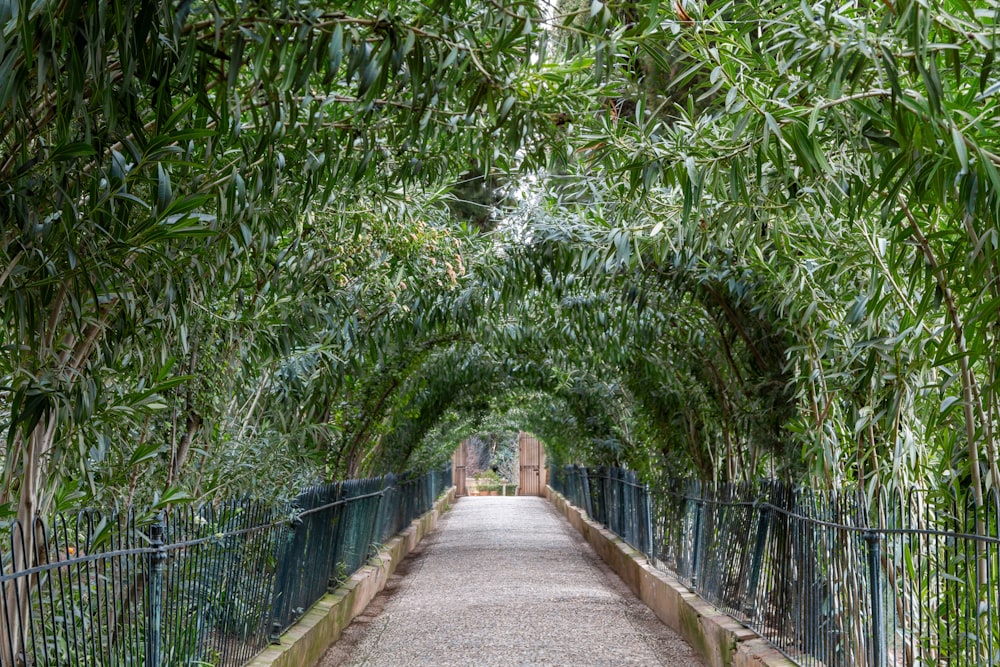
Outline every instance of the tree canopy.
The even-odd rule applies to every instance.
[[[95,504],[170,503],[234,493],[287,494],[310,481],[442,463],[464,434],[518,425],[543,437],[555,461],[626,465],[654,475],[685,472],[716,481],[778,476],[826,487],[919,484],[970,489],[977,500],[998,482],[998,192],[1000,177],[995,30],[1000,6],[992,2],[712,2],[542,3],[511,1],[178,3],[66,1],[0,5],[0,289],[3,446],[0,506],[22,519],[80,500]]]

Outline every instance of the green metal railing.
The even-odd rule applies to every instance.
[[[589,469],[579,466],[569,466],[562,468],[551,466],[549,475],[550,485],[565,496],[576,506],[586,510],[589,516],[619,536],[630,545],[650,557],[653,553],[653,540],[649,488],[640,482],[635,472],[618,468],[602,468]]]
[[[179,665],[242,666],[292,624],[320,598],[352,574],[389,538],[432,507],[434,500],[451,485],[451,467],[430,473],[345,481],[310,489],[290,504],[278,508],[240,499],[201,508],[179,507],[144,521],[129,513],[106,516],[87,511],[33,522],[34,556],[29,556],[27,534],[16,521],[0,531],[0,626],[0,665],[65,666],[132,666],[155,667]],[[13,569],[19,561],[33,566]]]
[[[1000,494],[992,489],[978,515],[967,499],[943,493],[883,491],[872,499],[856,491],[819,492],[772,481],[717,486],[693,480],[667,480],[648,491],[626,472],[574,467],[552,468],[549,485],[648,556],[652,564],[674,574],[697,593],[760,634],[791,659],[803,665],[887,667],[891,665],[972,667],[1000,665]],[[645,549],[647,535],[652,535],[651,549]],[[977,521],[986,530],[977,534]]]

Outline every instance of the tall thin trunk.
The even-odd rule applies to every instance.
[[[180,477],[187,460],[190,448],[202,424],[202,417],[196,413],[190,412],[186,421],[186,429],[179,442],[172,463],[167,482],[168,486],[176,482]]]
[[[10,572],[18,572],[32,567],[39,563],[38,552],[46,547],[36,529],[41,527],[39,522],[49,511],[52,497],[46,488],[49,478],[49,461],[53,451],[60,414],[54,406],[48,406],[26,438],[20,431],[16,434],[9,452],[15,457],[20,452],[20,476],[16,485],[10,477],[17,465],[16,461],[8,460],[6,481],[0,500],[11,500],[16,486],[17,509],[16,518],[17,528],[13,534]],[[64,283],[52,301],[44,331],[40,333],[41,342],[37,355],[38,366],[57,372],[63,377],[65,390],[70,389],[86,366],[115,305],[116,299],[100,307],[96,319],[85,326],[81,336],[69,333],[61,340],[62,350],[57,352],[55,344],[66,303],[69,287]],[[21,576],[7,582],[1,589],[0,612],[0,665],[20,665],[25,641],[33,576]]]
[[[900,197],[899,202],[909,222],[922,253],[933,273],[944,300],[949,321],[954,335],[960,366],[960,374],[965,432],[971,479],[971,488],[975,509],[975,522],[977,535],[986,535],[986,525],[984,515],[984,496],[981,476],[978,444],[976,438],[976,414],[983,411],[976,400],[974,388],[975,381],[969,362],[969,355],[964,330],[952,292],[941,267],[917,221],[904,200]],[[989,580],[988,563],[983,541],[976,541],[978,554],[977,581],[980,588],[986,586]]]
[[[54,410],[42,416],[27,438],[22,440],[22,473],[17,506],[16,523],[12,537],[11,572],[19,572],[35,566],[38,562],[37,553],[44,546],[36,530],[36,520],[47,511],[49,500],[43,493],[43,486],[46,480],[47,460],[52,449],[58,418]],[[22,655],[26,635],[25,626],[29,621],[30,591],[33,577],[25,575],[8,581],[2,586],[3,614],[0,620],[0,665],[23,665]]]

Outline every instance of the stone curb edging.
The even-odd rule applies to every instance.
[[[317,664],[329,647],[339,639],[344,629],[360,614],[384,587],[396,568],[426,535],[435,530],[439,516],[456,502],[454,485],[436,502],[431,510],[412,522],[410,526],[395,536],[342,586],[322,598],[280,637],[280,644],[269,646],[245,667],[303,667]]]
[[[794,663],[771,646],[754,632],[689,590],[674,577],[651,566],[645,556],[599,524],[586,517],[584,511],[572,505],[566,498],[550,487],[546,487],[546,497],[583,536],[610,568],[626,583],[636,596],[654,612],[661,621],[681,635],[705,661],[709,667],[796,667]]]

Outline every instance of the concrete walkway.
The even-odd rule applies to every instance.
[[[320,667],[354,666],[379,667],[470,665],[606,666],[641,665],[698,666],[702,664],[690,647],[640,602],[545,499],[529,497],[470,497],[460,499],[445,516],[439,528],[403,563],[386,588],[325,655]]]

